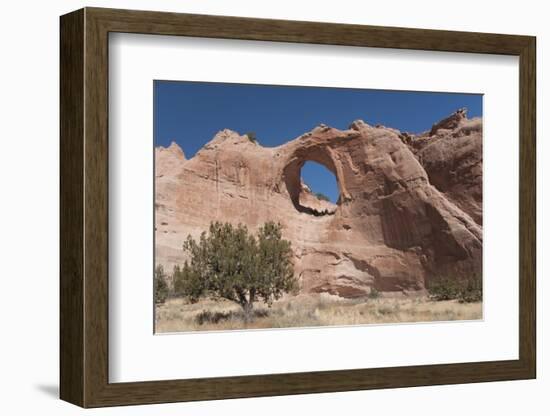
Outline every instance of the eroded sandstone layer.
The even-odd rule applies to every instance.
[[[327,292],[346,297],[364,296],[372,290],[405,292],[424,289],[428,279],[441,276],[464,278],[481,273],[482,253],[482,124],[480,119],[467,119],[465,110],[460,110],[436,124],[428,133],[413,135],[382,126],[373,127],[359,120],[343,131],[323,125],[283,145],[272,148],[264,147],[230,130],[222,130],[192,158],[187,160],[178,144],[155,149],[156,221],[156,261],[170,271],[174,264],[184,262],[182,243],[188,234],[197,237],[215,220],[246,224],[252,231],[270,219],[284,225],[284,236],[291,241],[295,254],[295,270],[304,292]],[[341,197],[336,205],[317,199],[301,180],[300,169],[306,161],[319,162],[335,174]]]

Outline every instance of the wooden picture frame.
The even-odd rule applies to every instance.
[[[535,119],[536,95],[535,82],[536,42],[534,37],[522,36],[275,20],[92,8],[86,8],[62,16],[60,21],[61,107],[60,234],[60,395],[62,399],[83,407],[93,407],[328,392],[536,378],[536,333],[535,258],[536,246]],[[126,383],[110,383],[108,377],[108,122],[108,34],[114,32],[321,44],[509,55],[519,56],[520,182],[519,359],[515,360],[348,370]]]

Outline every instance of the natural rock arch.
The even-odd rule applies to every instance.
[[[418,136],[405,135],[394,129],[370,126],[358,120],[344,131],[322,125],[295,139],[274,148],[263,147],[232,131],[222,130],[192,158],[186,161],[175,149],[157,149],[156,206],[156,256],[167,269],[181,261],[181,242],[189,233],[197,238],[213,219],[242,223],[254,229],[270,219],[283,224],[284,236],[291,241],[295,252],[295,270],[302,280],[302,291],[324,291],[350,297],[368,294],[372,287],[384,291],[422,290],[429,278],[440,276],[469,277],[474,272],[481,272],[482,241],[481,210],[481,121],[463,119],[454,129],[439,129],[436,136],[428,132]],[[301,170],[306,161],[318,162],[335,175],[340,195],[334,214],[319,216],[305,222],[305,213],[316,215],[299,202],[302,191]],[[439,166],[450,166],[467,159],[455,181],[444,187],[436,181],[436,187],[430,181],[437,178]],[[479,217],[476,224],[469,213]]]
[[[322,144],[318,146],[308,146],[296,149],[293,155],[292,154],[283,170],[282,177],[287,192],[294,206],[297,211],[319,216],[322,215],[331,215],[335,213],[340,203],[340,199],[337,201],[336,208],[324,214],[315,209],[307,206],[300,201],[300,195],[303,194],[303,184],[301,178],[301,170],[305,163],[309,161],[318,163],[330,171],[335,177],[340,195],[342,194],[341,183],[342,179],[339,175],[336,166],[334,155],[326,144]]]

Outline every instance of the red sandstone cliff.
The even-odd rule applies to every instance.
[[[436,276],[468,277],[481,272],[482,244],[482,127],[480,119],[467,119],[464,111],[460,110],[449,117],[434,125],[431,131],[416,136],[381,126],[373,127],[361,121],[355,121],[348,130],[342,131],[322,125],[305,134],[278,147],[266,148],[231,130],[222,130],[192,158],[187,160],[178,144],[155,150],[156,172],[156,261],[170,271],[174,264],[183,262],[182,242],[189,233],[196,237],[214,220],[244,223],[252,230],[270,219],[283,223],[285,237],[291,241],[295,252],[295,269],[304,292],[327,292],[349,297],[367,295],[373,287],[380,291],[423,290],[427,280]],[[301,181],[300,172],[302,165],[309,160],[323,164],[336,175],[341,197],[336,205],[318,200]]]

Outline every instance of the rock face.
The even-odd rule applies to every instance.
[[[343,131],[322,125],[305,134],[278,147],[266,148],[231,130],[222,130],[192,158],[187,160],[177,144],[155,150],[156,171],[156,260],[170,272],[174,264],[183,262],[182,242],[189,233],[196,238],[214,220],[246,224],[252,231],[269,219],[283,224],[284,237],[292,242],[296,275],[304,292],[326,292],[346,297],[364,296],[372,290],[400,292],[423,290],[428,280],[439,276],[466,278],[482,271],[482,125],[480,119],[467,120],[465,110],[461,110],[434,125],[431,131],[416,136],[381,126],[373,127],[359,120]],[[301,180],[301,168],[306,161],[314,161],[327,167],[337,178],[340,194],[337,205],[318,200]]]
[[[427,173],[431,184],[443,193],[454,203],[473,218],[477,224],[482,225],[482,121],[478,118],[470,120],[466,119],[464,111],[457,113],[461,116],[453,128],[436,130],[433,136],[419,137],[416,154]]]

